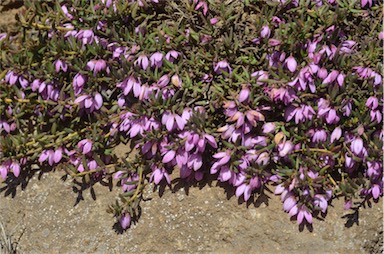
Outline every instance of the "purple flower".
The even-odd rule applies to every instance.
[[[214,25],[219,21],[217,17],[212,18],[210,20],[210,24],[213,25]]]
[[[372,0],[361,0],[361,6],[362,8],[366,6],[368,3],[368,7],[372,7]]]
[[[73,85],[75,93],[76,96],[80,94],[83,88],[83,87],[87,80],[87,77],[84,75],[80,73],[77,73],[74,78],[73,81]]]
[[[152,172],[152,173],[150,177],[150,182],[154,181],[155,184],[159,184],[164,177],[169,185],[172,182],[168,173],[163,167],[159,167],[154,164],[151,166]]]
[[[335,124],[339,122],[340,118],[337,114],[335,109],[334,109],[330,107],[330,103],[329,101],[322,98],[320,98],[318,102],[318,115],[321,117],[325,117],[327,123],[330,124]]]
[[[265,123],[262,127],[262,132],[266,134],[271,133],[273,133],[275,131],[276,125],[274,122],[269,122]]]
[[[384,31],[382,31],[379,33],[379,37],[378,35],[379,40],[384,40]],[[1,38],[1,34],[0,37]],[[0,40],[1,42],[1,39]]]
[[[314,203],[315,206],[321,209],[322,213],[325,213],[327,209],[328,205],[328,202],[324,196],[319,194],[315,194],[313,203]]]
[[[260,37],[264,39],[265,38],[269,38],[271,33],[271,32],[270,28],[266,25],[262,26],[262,28],[260,32]]]
[[[184,115],[180,116],[174,113],[171,113],[171,111],[166,111],[163,113],[162,120],[162,124],[165,125],[167,130],[170,131],[174,130],[176,127],[180,130],[183,130],[189,118],[187,120],[187,115]]]
[[[157,86],[160,86],[158,87],[163,88],[168,85],[170,81],[169,76],[165,74],[164,76],[163,74],[162,78],[161,76],[157,83]]]
[[[179,54],[177,51],[173,50],[172,50],[168,52],[165,57],[168,61],[172,63],[178,58]]]
[[[130,226],[131,222],[131,217],[129,213],[128,213],[121,215],[121,216],[119,220],[120,225],[124,230],[128,228]]]
[[[95,36],[92,30],[81,30],[75,35],[78,39],[82,40],[83,45],[89,44],[93,42],[95,38]]]
[[[84,108],[90,110],[88,111],[93,112],[95,109],[98,110],[102,107],[103,103],[103,99],[101,95],[98,93],[96,93],[94,98],[93,98],[89,95],[82,95],[77,98],[74,102],[75,104],[79,104],[80,106],[80,108]]]
[[[339,71],[335,70],[333,70],[333,72],[332,70],[330,74],[329,72],[329,75],[323,80],[323,84],[329,84],[334,82],[337,78],[339,74]]]
[[[291,73],[292,71],[292,73],[296,71],[297,65],[297,63],[294,57],[291,56],[287,58],[285,62],[286,62],[287,68],[288,68]]]
[[[263,85],[264,83],[262,82],[266,80],[270,77],[269,76],[268,72],[261,70],[259,71],[257,71],[251,74],[251,77],[256,77],[257,81],[258,86],[259,85]]]
[[[332,143],[336,140],[340,139],[342,132],[341,128],[340,127],[336,127],[333,131],[330,138],[330,142]]]
[[[323,67],[317,72],[317,76],[322,79],[324,80],[328,75],[328,74],[327,70]]]
[[[371,110],[370,113],[371,118],[371,122],[377,121],[375,122],[380,123],[382,119],[382,114],[381,110]]]
[[[288,122],[293,119],[294,116],[295,120],[295,123],[298,124],[298,123],[306,121],[308,119],[312,119],[315,113],[315,112],[311,106],[307,105],[300,105],[300,107],[296,107],[292,105],[291,105],[287,107],[285,112],[284,115],[287,122]]]
[[[278,145],[279,156],[282,157],[284,157],[292,151],[294,147],[291,141],[284,141],[286,142],[282,142],[279,144]]]
[[[316,130],[310,130],[309,133],[312,138],[312,142],[315,143],[325,142],[327,138],[327,134],[325,130],[323,129],[318,129]]]
[[[200,10],[198,9],[203,8],[203,12],[204,16],[206,16],[208,11],[208,7],[207,3],[203,0],[199,0],[197,6],[196,4],[195,10]]]
[[[352,104],[349,100],[342,109],[344,117],[345,116],[349,116],[351,114],[352,110]],[[343,99],[342,103],[343,105],[345,101]]]
[[[87,66],[88,70],[93,71],[94,75],[95,77],[97,73],[103,70],[106,70],[107,73],[109,73],[109,68],[107,66],[107,62],[104,60],[101,59],[97,60],[92,60],[87,63]]]
[[[5,77],[5,81],[11,85],[17,84],[16,83],[19,77],[17,74],[12,71],[8,71]]]
[[[0,42],[6,38],[7,34],[8,33],[0,33]]]
[[[269,46],[276,47],[274,46],[279,46],[281,43],[281,41],[276,39],[271,39],[268,41],[269,45]]]
[[[351,151],[357,155],[358,155],[362,152],[364,147],[363,140],[360,138],[355,138],[351,143]]]
[[[150,57],[151,67],[155,67],[160,68],[162,65],[163,54],[158,52],[155,53]]]
[[[84,139],[80,141],[77,145],[78,148],[82,154],[85,154],[89,153],[92,149],[92,141],[88,139]]]
[[[249,200],[250,197],[252,193],[252,187],[249,185],[244,183],[240,185],[237,188],[235,193],[236,197],[241,197],[239,196],[244,195],[244,199],[245,201]]]
[[[60,72],[61,69],[63,72],[67,72],[68,68],[68,64],[64,61],[58,59],[58,60],[55,61],[54,66],[55,64],[55,69],[57,73]]]
[[[144,70],[146,70],[147,69],[149,65],[149,61],[147,56],[145,55],[140,55],[136,61],[134,63],[137,67],[137,65]]]
[[[308,223],[312,224],[312,215],[309,210],[305,205],[302,205],[299,209],[297,215],[297,223],[300,224],[302,223],[304,218]]]
[[[382,187],[378,184],[373,184],[369,191],[370,192],[371,192],[374,199],[378,199],[382,192]],[[382,186],[382,183],[381,184]]]
[[[365,105],[369,108],[373,110],[377,108],[378,106],[378,99],[374,96],[372,96],[368,98],[366,103]]]
[[[42,163],[47,160],[48,160],[48,164],[51,166],[60,162],[62,158],[62,148],[59,148],[55,150],[43,150],[42,153],[41,153],[38,161],[41,163]]]
[[[240,102],[244,103],[243,102],[247,103],[249,100],[250,92],[250,88],[249,90],[248,85],[244,85],[242,88],[242,89],[239,94],[238,98],[239,102]]]
[[[230,66],[226,60],[221,60],[223,61],[219,61],[214,67],[214,71],[218,74],[221,74],[222,72],[223,71],[229,73],[233,72],[232,71],[231,67]]]

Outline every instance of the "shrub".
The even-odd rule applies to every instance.
[[[382,70],[382,3],[374,0],[351,1],[343,0],[258,1],[252,0],[185,0],[173,1],[151,0],[75,0],[71,1],[26,1],[27,11],[19,17],[18,31],[0,34],[0,46],[2,51],[0,108],[1,154],[0,174],[5,180],[47,168],[61,168],[69,175],[90,184],[96,181],[116,179],[123,189],[119,200],[109,208],[125,230],[136,217],[142,193],[148,182],[172,185],[171,175],[175,174],[186,181],[203,181],[210,175],[234,187],[236,196],[247,201],[276,185],[274,193],[281,196],[284,210],[300,224],[312,223],[312,217],[325,216],[331,199],[344,197],[347,210],[354,204],[360,206],[372,199],[376,202],[383,194],[382,156],[383,148],[382,109],[383,105]],[[136,154],[119,160],[112,151],[119,143],[129,143]]]

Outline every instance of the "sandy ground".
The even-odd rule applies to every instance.
[[[82,199],[78,204],[79,193],[73,192],[70,181],[63,182],[59,172],[41,175],[40,181],[35,175],[22,192],[20,186],[15,193],[3,191],[0,200],[0,218],[9,233],[13,234],[12,238],[17,244],[18,253],[231,253],[382,253],[382,215],[383,211],[381,202],[361,211],[355,217],[351,216],[352,212],[343,210],[343,201],[335,200],[325,220],[315,220],[312,233],[305,227],[301,232],[295,221],[290,221],[288,215],[283,212],[280,200],[272,194],[248,206],[244,203],[240,205],[237,199],[228,194],[214,182],[203,187],[182,187],[174,192],[166,188],[162,197],[151,189],[145,194],[149,200],[142,203],[142,216],[126,233],[121,234],[114,230],[114,220],[105,211],[108,204],[112,203],[120,190],[109,191],[106,186],[95,185],[95,201],[89,190],[82,194]]]

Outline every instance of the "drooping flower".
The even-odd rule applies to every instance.
[[[136,61],[134,62],[135,66],[138,66],[144,70],[146,70],[147,69],[149,65],[149,61],[147,56],[145,55],[140,55]]]
[[[92,141],[88,139],[84,139],[80,141],[77,146],[82,154],[86,154],[89,153],[92,149]]]
[[[162,65],[163,54],[159,52],[157,52],[153,54],[150,58],[151,67],[155,67],[160,68]]]
[[[291,56],[287,58],[285,62],[286,62],[287,68],[288,68],[291,73],[292,71],[292,73],[296,71],[297,65],[297,63],[294,57],[292,56]]]
[[[88,78],[84,75],[80,73],[77,73],[74,78],[73,80],[73,84],[74,90],[76,96],[80,94],[81,93],[85,83],[86,83],[87,79]]]
[[[177,51],[173,50],[172,50],[168,52],[165,57],[168,61],[172,63],[178,58],[179,54]]]
[[[219,61],[214,67],[214,71],[218,74],[221,74],[224,70],[224,72],[231,73],[232,71],[231,67],[230,66],[226,60],[221,60],[223,61]]]
[[[106,73],[110,73],[109,68],[106,61],[102,59],[98,59],[100,60],[92,60],[87,63],[87,66],[88,70],[93,71],[95,77],[100,71],[106,70]]]
[[[152,182],[152,180],[155,184],[159,184],[161,181],[161,180],[165,178],[168,184],[172,183],[171,182],[169,174],[167,171],[167,170],[162,167],[156,166],[158,165],[153,164],[151,167],[152,171],[152,173],[150,177],[150,182]]]
[[[260,37],[264,39],[265,38],[269,38],[271,33],[271,31],[269,27],[267,26],[269,25],[265,25],[263,26],[262,27],[262,28],[260,32]]]
[[[56,163],[58,163],[61,161],[62,157],[62,152],[63,152],[62,148],[59,148],[55,150],[43,150],[42,153],[41,153],[38,161],[41,163],[42,163],[47,160],[49,165],[52,166]]]
[[[57,73],[60,72],[61,69],[63,72],[67,72],[68,68],[68,64],[64,61],[59,59],[54,62],[55,68],[55,70]]]
[[[124,230],[128,228],[130,226],[131,222],[131,215],[128,213],[124,213],[126,214],[122,214],[119,220],[120,225]]]
[[[330,138],[330,142],[332,143],[336,140],[340,139],[342,132],[341,128],[340,127],[336,127],[331,134]]]
[[[87,29],[85,30],[80,30],[75,36],[82,41],[83,45],[90,44],[95,40],[95,36],[92,30]]]

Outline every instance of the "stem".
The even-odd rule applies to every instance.
[[[143,184],[142,183],[143,174],[143,170],[141,167],[139,170],[139,178],[138,185],[135,192],[132,196],[127,202],[127,206],[128,205],[133,201],[134,201],[139,194],[141,190]]]
[[[326,149],[314,148],[309,148],[307,149],[303,149],[295,150],[294,153],[308,151],[308,150],[310,151],[317,152],[330,153],[330,154],[334,153]]]
[[[327,175],[334,186],[337,187],[338,185],[337,184],[330,174],[327,174]]]

